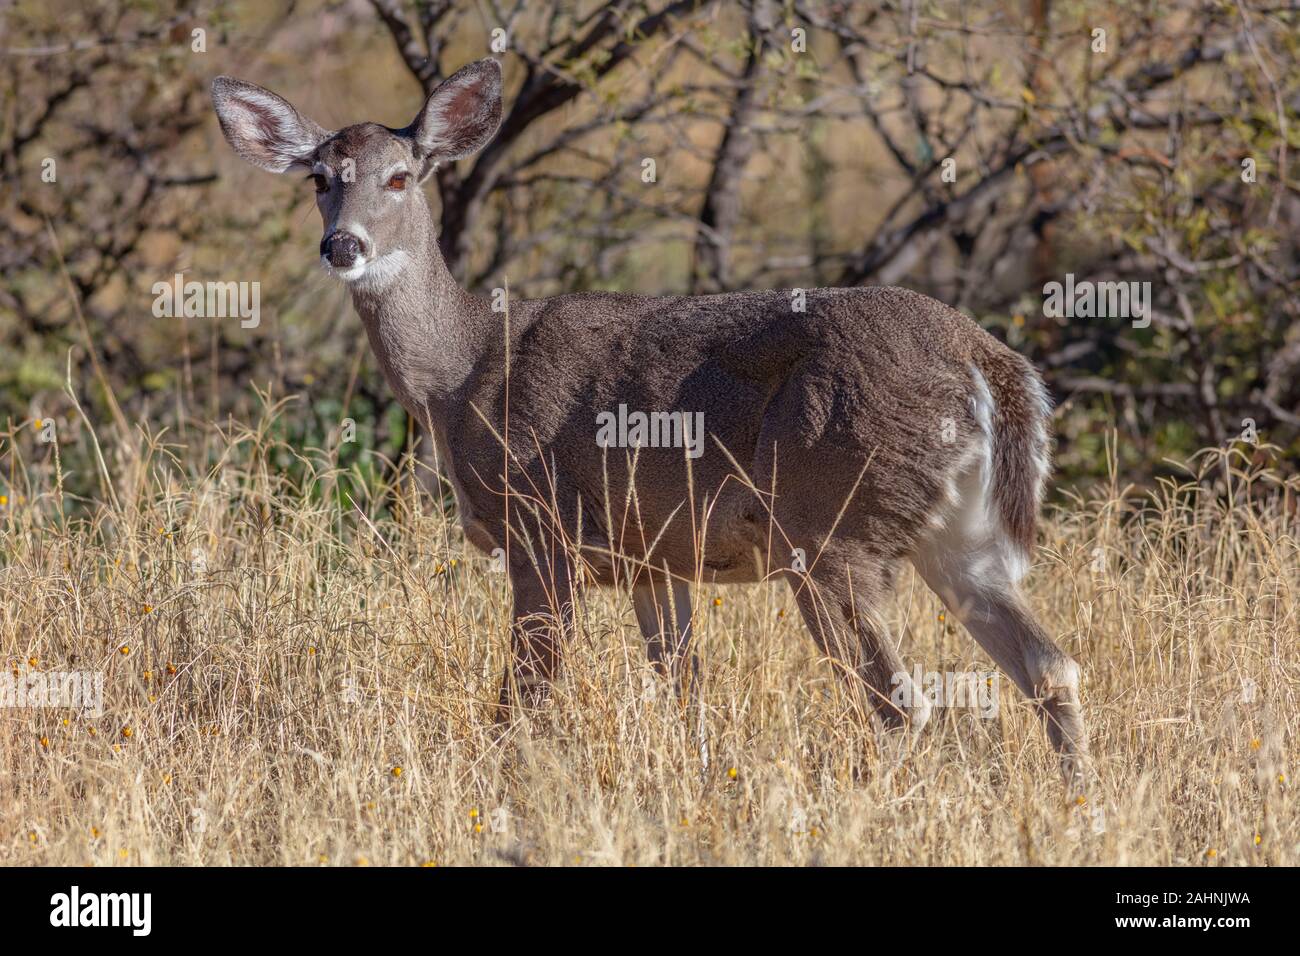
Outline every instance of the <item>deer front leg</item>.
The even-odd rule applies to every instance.
[[[698,662],[690,650],[691,636],[691,602],[690,587],[686,582],[650,574],[635,585],[632,592],[634,607],[639,626],[647,643],[648,656],[652,664],[662,675],[671,677],[679,697],[685,698],[688,688],[693,699],[695,695],[694,676],[698,668]]]
[[[558,673],[562,649],[573,622],[573,585],[567,560],[557,557],[546,563],[535,565],[531,562],[511,567],[510,573],[513,596],[513,621],[511,629],[512,661],[504,673],[499,698],[497,721],[509,720],[516,703],[527,709],[535,709],[548,699],[550,685]]]

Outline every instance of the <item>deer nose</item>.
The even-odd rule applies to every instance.
[[[328,259],[331,265],[337,268],[350,268],[363,252],[362,242],[357,236],[345,231],[335,231],[323,240],[320,247],[321,255]]]

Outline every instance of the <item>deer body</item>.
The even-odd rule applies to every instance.
[[[469,542],[507,555],[515,608],[514,663],[503,682],[502,705],[541,694],[555,675],[578,581],[631,585],[637,618],[656,663],[682,681],[690,671],[690,584],[788,579],[812,636],[888,725],[923,724],[929,707],[919,690],[905,708],[891,702],[891,689],[910,678],[878,615],[901,562],[909,560],[1023,692],[1036,700],[1069,774],[1077,774],[1086,751],[1076,664],[1047,637],[1021,598],[1017,584],[1028,564],[1049,455],[1049,406],[1033,366],[956,311],[926,296],[896,288],[822,289],[653,298],[602,291],[512,302],[504,314],[459,287],[444,265],[424,195],[401,177],[425,178],[439,160],[468,155],[489,140],[500,119],[500,69],[483,60],[457,73],[431,95],[417,122],[401,131],[366,123],[329,134],[265,90],[221,77],[213,89],[226,137],[246,159],[276,171],[295,166],[314,170],[326,227],[321,257],[348,285],[384,376],[407,411],[430,427]],[[694,458],[678,447],[608,448],[597,442],[597,415],[623,407],[646,413],[703,413],[704,446]],[[337,182],[337,169],[353,161],[356,180]]]

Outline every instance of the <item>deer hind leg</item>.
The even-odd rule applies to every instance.
[[[1027,697],[1036,702],[1050,741],[1060,755],[1062,769],[1070,786],[1081,786],[1087,763],[1087,736],[1082,712],[1078,664],[1054,643],[1030,611],[1017,585],[1028,564],[1023,551],[975,496],[988,494],[982,481],[964,479],[958,482],[958,498],[964,505],[921,545],[912,559],[918,573],[963,623],[972,636]]]
[[[887,729],[909,728],[916,735],[928,720],[931,706],[920,688],[916,687],[891,640],[878,610],[891,589],[893,563],[877,557],[844,562],[824,553],[817,558],[810,573],[787,572],[802,617],[822,652],[840,669],[855,700],[867,700]]]
[[[632,589],[633,604],[640,629],[647,643],[647,650],[650,661],[661,674],[672,678],[679,696],[685,698],[688,688],[694,696],[694,677],[698,669],[698,660],[691,651],[691,600],[690,587],[686,582],[657,575],[649,575],[638,582]]]

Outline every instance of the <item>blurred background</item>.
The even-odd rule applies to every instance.
[[[959,307],[1043,368],[1057,405],[1061,485],[1085,486],[1114,470],[1123,481],[1150,482],[1205,447],[1231,444],[1292,474],[1300,460],[1300,194],[1300,5],[1293,2],[878,2],[654,0],[594,3],[565,0],[330,0],[174,3],[0,2],[0,447],[45,458],[34,423],[55,424],[69,488],[95,493],[86,423],[103,430],[103,454],[141,432],[181,446],[196,424],[256,418],[263,407],[287,400],[275,426],[292,447],[327,447],[343,418],[356,421],[357,441],[339,456],[382,472],[418,438],[383,382],[344,290],[316,265],[321,228],[310,183],[245,166],[222,140],[206,89],[212,76],[226,73],[274,89],[327,129],[365,120],[403,127],[442,78],[473,59],[496,54],[504,65],[506,114],[498,137],[482,154],[441,170],[427,185],[449,267],[472,290],[533,297],[594,288],[665,293],[827,285],[902,284]],[[260,282],[261,325],[245,329],[237,318],[155,318],[153,285],[180,273],[188,280]],[[1070,274],[1081,280],[1151,282],[1152,323],[1046,316],[1043,287]]]

